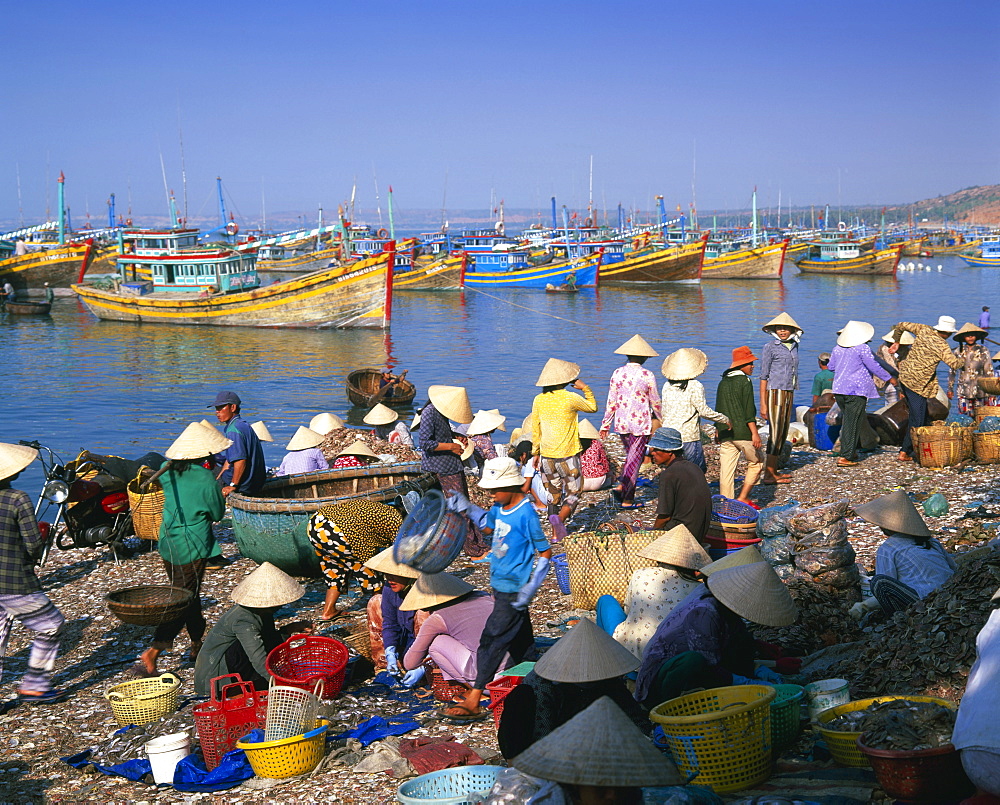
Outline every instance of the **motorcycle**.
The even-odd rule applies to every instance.
[[[74,460],[64,463],[54,451],[36,441],[19,440],[19,444],[37,449],[45,480],[35,508],[35,515],[46,538],[45,547],[38,566],[44,565],[53,544],[61,550],[76,548],[91,548],[106,544],[114,550],[116,558],[124,540],[133,534],[126,477],[135,475],[143,461],[163,458],[151,454],[135,462],[83,452]],[[52,516],[51,523],[44,519]]]

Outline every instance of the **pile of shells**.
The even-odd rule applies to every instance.
[[[798,656],[804,656],[826,646],[855,641],[861,635],[856,622],[848,614],[848,603],[836,592],[825,589],[816,584],[801,580],[793,580],[786,585],[798,609],[798,616],[794,624],[786,627],[767,627],[751,623],[751,631],[756,639],[779,645],[786,653]]]
[[[960,524],[958,532],[943,532],[938,539],[949,552],[962,553],[982,545],[997,537],[997,530],[987,526],[981,522],[972,520]]]
[[[873,748],[903,751],[921,750],[940,747],[950,743],[955,721],[956,711],[936,702],[920,702],[903,699],[877,702],[865,709],[846,713],[828,722],[824,726],[831,730],[863,733],[863,743]]]
[[[850,679],[855,694],[872,695],[896,693],[922,693],[929,690],[945,698],[959,698],[976,654],[975,638],[985,624],[992,610],[990,598],[1000,585],[1000,551],[983,549],[983,554],[960,563],[958,571],[944,584],[925,598],[871,631],[857,653],[828,675]]]
[[[420,461],[420,456],[413,448],[398,444],[391,444],[374,436],[372,431],[367,429],[363,430],[347,428],[342,428],[331,431],[320,445],[320,449],[327,460],[332,463],[341,451],[356,441],[360,441],[368,445],[376,455],[391,454],[400,462]]]

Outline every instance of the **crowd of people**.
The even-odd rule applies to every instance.
[[[507,667],[537,660],[524,682],[508,697],[499,731],[500,749],[517,768],[571,786],[605,785],[575,769],[562,779],[542,773],[556,735],[613,728],[624,743],[649,742],[649,709],[696,687],[781,683],[784,678],[761,659],[746,622],[781,627],[796,621],[796,607],[783,581],[753,547],[712,562],[704,548],[714,509],[703,444],[702,420],[713,421],[719,447],[721,495],[754,507],[755,486],[793,483],[780,466],[798,387],[801,326],[784,312],[761,327],[770,336],[757,356],[749,345],[735,346],[718,384],[714,409],[708,405],[702,378],[709,360],[698,348],[675,349],[662,363],[663,387],[643,364],[659,354],[638,334],[615,350],[626,360],[612,375],[599,430],[580,415],[598,413],[598,400],[575,363],[552,357],[541,369],[531,413],[505,444],[493,442],[507,420],[496,408],[474,414],[464,387],[435,384],[411,426],[381,402],[364,417],[378,438],[419,450],[423,469],[435,475],[449,510],[466,519],[468,556],[489,555],[489,589],[478,590],[456,574],[420,572],[396,560],[392,546],[413,500],[383,503],[357,497],[313,512],[307,529],[327,590],[322,610],[314,620],[275,627],[275,612],[304,595],[302,584],[267,562],[232,589],[232,606],[209,629],[201,609],[200,586],[207,567],[222,557],[212,526],[224,517],[228,496],[258,494],[268,475],[260,440],[272,439],[264,423],[245,422],[237,393],[221,391],[213,402],[219,428],[205,421],[189,424],[170,446],[158,477],[165,494],[158,549],[169,582],[192,593],[183,615],[159,626],[132,671],[139,676],[156,674],[158,658],[186,630],[198,694],[206,695],[211,678],[232,672],[266,686],[265,657],[290,631],[307,632],[343,617],[336,603],[353,583],[370,596],[366,607],[373,662],[408,687],[428,684],[430,667],[463,691],[438,711],[441,718],[462,724],[483,719],[485,686]],[[962,413],[990,401],[975,379],[995,374],[983,327],[941,316],[934,326],[905,321],[893,324],[876,353],[869,346],[876,330],[869,322],[847,321],[830,352],[820,354],[812,392],[813,411],[832,395],[842,419],[837,467],[858,465],[869,400],[906,401],[910,428],[926,424],[928,400],[938,395],[937,366],[943,361],[951,370],[947,392]],[[592,620],[583,619],[538,660],[529,609],[550,568],[554,545],[565,539],[584,489],[604,489],[625,512],[643,506],[636,495],[640,469],[646,461],[658,468],[654,528],[662,534],[636,555],[656,565],[633,572],[623,601],[603,595]],[[11,485],[37,455],[31,447],[0,444],[0,660],[15,619],[36,633],[17,701],[44,705],[67,697],[51,685],[64,619],[39,583],[34,567],[45,541],[28,496]],[[954,574],[956,566],[905,493],[897,491],[855,507],[856,514],[884,531],[867,606],[891,614],[926,596]],[[344,421],[321,413],[294,433],[276,475],[365,466],[379,459],[360,438],[329,462],[318,446]],[[1000,795],[1000,741],[983,731],[982,717],[959,713],[966,732],[970,774],[982,789]],[[969,681],[980,701],[997,678],[995,617],[981,635],[980,658]],[[650,781],[678,782],[676,771],[658,755],[647,763]],[[614,430],[625,454],[620,468],[610,461],[604,444]],[[470,500],[470,483],[489,493],[493,504],[485,510]],[[610,786],[629,802],[641,776]],[[898,459],[913,460],[908,428]],[[739,463],[745,463],[744,482],[735,488]]]

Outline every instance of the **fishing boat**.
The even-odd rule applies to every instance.
[[[787,239],[778,243],[753,247],[748,245],[727,250],[723,244],[708,243],[701,275],[701,280],[726,279],[754,279],[773,280],[781,278],[785,256],[789,241]]]
[[[13,315],[49,315],[52,303],[26,300],[28,301],[8,301],[2,306],[9,313]]]
[[[314,328],[387,328],[391,314],[391,270],[394,248],[345,267],[333,267],[262,287],[255,269],[255,251],[213,247],[186,248],[171,254],[142,256],[126,255],[121,260],[123,275],[128,277],[129,265],[149,265],[152,281],[115,282],[111,287],[96,281],[72,286],[89,310],[100,319],[149,323],[196,325]]]
[[[371,408],[378,402],[394,407],[399,407],[411,405],[416,395],[416,387],[402,375],[393,387],[392,396],[381,396],[382,387],[381,382],[381,370],[369,367],[352,371],[346,379],[346,389],[347,397],[353,405],[366,408]]]
[[[362,497],[370,501],[390,503],[397,497],[414,490],[423,493],[437,484],[435,475],[421,470],[419,461],[280,476],[265,483],[257,496],[250,497],[237,493],[231,494],[227,500],[231,507],[234,536],[242,554],[259,564],[268,561],[293,576],[319,577],[321,573],[318,558],[308,538],[307,527],[310,516],[323,507]]]
[[[979,267],[1000,268],[1000,240],[993,241],[984,241],[979,255],[973,255],[963,254],[959,256],[969,265],[975,267]]]
[[[82,280],[88,268],[94,247],[92,239],[81,243],[73,243],[61,245],[52,243],[25,244],[26,252],[22,254],[13,254],[0,261],[0,285],[8,281],[18,292],[41,291],[46,283],[53,288],[64,288]]]
[[[602,268],[600,277],[602,283],[616,284],[676,282],[696,283],[700,282],[708,234],[696,241],[682,244],[674,247],[645,249],[637,252],[627,252],[623,260]]]
[[[273,272],[288,273],[306,273],[324,269],[330,266],[331,262],[339,262],[342,255],[341,243],[335,241],[333,247],[301,252],[285,247],[269,246],[265,254],[269,256],[257,260],[257,271],[263,273]]]
[[[979,248],[982,243],[981,239],[966,240],[964,234],[951,230],[944,232],[932,233],[920,241],[919,248],[916,256],[925,257],[935,257],[953,254],[970,253]]]
[[[464,250],[456,253],[441,252],[437,254],[421,254],[410,258],[407,265],[399,266],[398,261],[393,273],[392,283],[394,291],[426,291],[459,290],[463,287],[468,259],[468,255]]]
[[[859,241],[844,239],[831,239],[812,243],[807,255],[794,261],[801,272],[837,275],[885,276],[895,276],[903,244],[899,243],[883,249],[864,250]]]
[[[599,281],[603,254],[599,252],[579,258],[555,260],[544,265],[503,268],[511,265],[518,257],[508,251],[486,254],[478,253],[474,255],[475,265],[467,267],[464,277],[464,287],[485,291],[512,288],[530,288],[545,289],[548,284],[563,285],[572,282],[578,287],[596,287]]]

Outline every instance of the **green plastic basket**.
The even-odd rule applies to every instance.
[[[804,695],[804,688],[800,686],[791,684],[779,684],[774,686],[777,694],[770,705],[772,743],[776,751],[791,744],[798,735],[800,724],[800,703]]]

